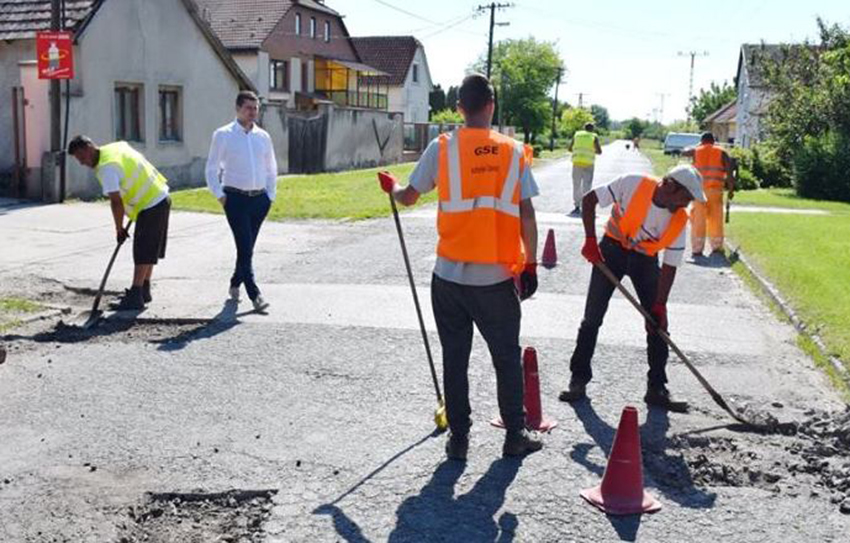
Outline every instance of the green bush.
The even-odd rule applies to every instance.
[[[539,157],[544,149],[543,145],[539,143],[535,143],[532,145],[533,151],[533,157],[535,158]]]
[[[790,187],[793,185],[791,176],[789,171],[782,163],[775,148],[769,144],[758,144],[753,147],[753,155],[752,172],[760,181],[761,187]]]
[[[798,195],[805,198],[831,200],[850,202],[850,137],[834,131],[829,131],[820,136],[805,136],[801,147],[794,157],[793,168],[796,181],[796,188]]]
[[[736,190],[754,190],[760,188],[760,181],[753,172],[754,153],[749,149],[736,147],[730,150],[730,155],[738,162],[738,178],[736,186]]]

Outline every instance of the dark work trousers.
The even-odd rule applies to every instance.
[[[237,251],[235,270],[230,282],[230,287],[238,287],[244,284],[249,297],[252,301],[261,293],[255,282],[252,262],[254,246],[262,224],[272,204],[265,192],[250,196],[225,187],[226,199],[224,208],[227,219],[232,232]]]
[[[597,342],[598,331],[603,322],[615,286],[594,266],[591,277],[583,319],[579,329],[576,348],[570,360],[571,381],[582,384],[589,382],[592,377],[591,362]],[[606,235],[600,245],[600,249],[606,264],[615,276],[622,281],[624,276],[629,276],[642,306],[649,311],[655,302],[660,272],[657,257],[653,257],[634,251],[624,249],[619,243]],[[647,351],[649,366],[648,383],[651,387],[667,384],[666,367],[669,351],[668,347],[659,334],[647,334]]]
[[[526,422],[523,407],[523,378],[519,340],[521,313],[518,296],[512,280],[489,286],[468,286],[446,281],[434,275],[431,288],[432,305],[442,348],[445,397],[448,421],[452,432],[457,435],[466,435],[471,427],[469,393],[468,368],[473,336],[473,323],[478,328],[488,346],[496,372],[498,401],[501,417],[508,431],[521,430]]]

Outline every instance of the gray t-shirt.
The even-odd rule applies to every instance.
[[[509,269],[504,265],[461,262],[444,258],[438,255],[433,273],[444,280],[464,285],[475,286],[485,286],[500,283],[512,277]],[[439,139],[435,138],[429,144],[409,178],[410,185],[421,194],[429,192],[436,187],[437,178],[439,167]],[[539,188],[529,168],[525,168],[520,179],[521,188],[520,195],[521,200],[526,200],[539,195]]]

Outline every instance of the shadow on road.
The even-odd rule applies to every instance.
[[[192,342],[201,339],[208,339],[227,331],[239,324],[239,317],[252,313],[254,311],[237,312],[238,302],[228,299],[224,304],[221,310],[211,319],[200,324],[194,328],[182,331],[174,336],[152,340],[151,343],[159,344],[158,351],[172,352],[184,349]]]

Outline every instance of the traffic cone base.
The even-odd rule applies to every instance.
[[[547,433],[558,426],[558,421],[546,417],[544,417],[534,425],[526,419],[526,428],[530,430]],[[503,429],[505,428],[504,423],[501,417],[497,417],[490,421],[491,425],[498,428]]]
[[[643,492],[643,496],[641,502],[636,504],[630,501],[626,501],[610,497],[606,501],[606,497],[602,495],[601,485],[590,489],[581,490],[580,494],[587,502],[608,514],[615,515],[628,515],[646,513],[654,513],[661,510],[662,506],[660,502],[646,491]]]

